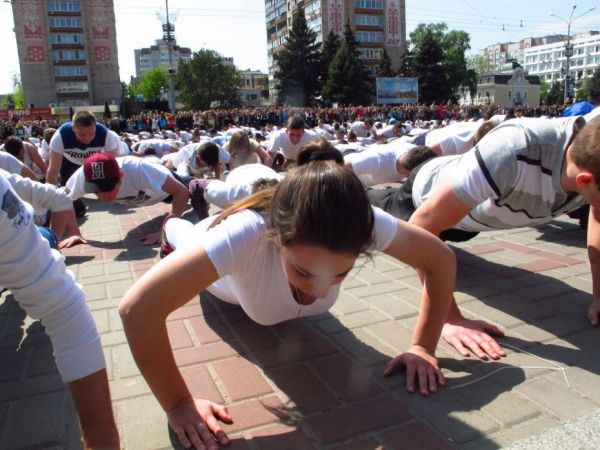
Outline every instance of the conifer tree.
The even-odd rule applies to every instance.
[[[590,82],[588,84],[588,90],[589,100],[597,105],[600,105],[600,65],[594,71],[593,75]]]
[[[392,62],[386,50],[384,48],[382,58],[378,67],[376,75],[379,77],[393,77],[397,74],[392,70]]]
[[[315,32],[308,28],[303,8],[296,8],[293,17],[292,26],[287,38],[285,48],[278,53],[275,58],[278,66],[274,76],[277,81],[277,94],[280,102],[293,106],[305,106],[311,97],[315,95],[319,87],[320,59],[319,45],[316,41],[317,36]]]
[[[321,68],[319,78],[320,84],[320,88],[323,89],[327,82],[328,76],[328,70],[331,63],[341,45],[341,40],[339,36],[332,31],[330,31],[323,42],[321,50],[320,66]]]
[[[444,51],[438,40],[436,40],[431,30],[426,30],[419,51],[415,56],[413,62],[413,70],[419,77],[419,102],[444,102],[449,99],[451,95],[451,91],[444,69],[442,62],[444,58]]]
[[[324,96],[327,101],[353,105],[367,104],[371,103],[373,86],[369,75],[359,58],[358,44],[348,22],[345,27],[344,35],[344,39],[334,58],[329,67],[328,74],[328,80],[324,89]]]

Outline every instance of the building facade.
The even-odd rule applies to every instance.
[[[567,50],[567,40],[529,48],[524,51],[524,68],[530,75],[538,75],[550,84],[556,81],[564,84],[567,64],[567,51],[569,52],[568,73],[570,77],[570,91],[573,97],[576,91],[581,85],[581,80],[592,76],[594,71],[600,68],[600,34],[597,30],[572,36]]]
[[[240,90],[240,94],[243,105],[253,106],[257,106],[262,104],[264,96],[263,93],[268,90],[268,75],[259,71],[248,70],[240,71],[242,83]]]
[[[518,63],[513,63],[510,73],[497,73],[481,74],[478,79],[478,84],[475,98],[471,99],[473,104],[482,105],[486,105],[493,104],[501,106],[510,107],[521,105],[539,106],[540,102],[540,78],[536,75],[527,75],[526,71]],[[465,97],[463,103],[472,103],[466,100],[468,93],[466,91],[461,94]]]
[[[105,103],[118,104],[120,99],[121,91],[119,72],[114,9],[113,0],[60,1],[40,0],[19,0],[12,3],[16,39],[20,63],[21,78],[25,97],[25,105],[31,107],[100,105]]]
[[[135,49],[134,53],[136,72],[136,77],[139,77],[151,69],[161,66],[169,66],[169,43],[164,39],[157,39],[155,44],[147,48]],[[177,70],[180,60],[188,61],[191,60],[192,52],[190,48],[178,46],[175,39],[171,40],[172,63],[172,67]]]
[[[307,24],[309,28],[315,31],[319,42],[331,31],[342,36],[345,24],[349,22],[359,44],[360,57],[367,68],[374,71],[380,63],[385,49],[392,61],[392,69],[398,69],[406,47],[406,31],[405,0],[265,0],[266,21],[270,96],[274,99],[276,63],[274,57],[280,50],[284,48],[289,28],[291,28],[293,14],[296,8],[304,8]]]

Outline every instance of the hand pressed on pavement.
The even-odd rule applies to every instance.
[[[445,385],[445,378],[440,369],[438,363],[437,358],[423,347],[415,345],[412,345],[408,350],[395,358],[388,363],[384,372],[384,376],[390,376],[400,365],[406,365],[406,390],[411,393],[415,391],[415,381],[418,379],[419,390],[420,394],[425,396],[431,393],[437,392],[437,385]]]
[[[203,399],[198,399],[190,397],[172,409],[167,412],[168,423],[177,436],[181,445],[187,449],[191,448],[217,450],[218,446],[217,442],[222,445],[227,445],[229,440],[219,421],[229,424],[234,423],[231,417],[228,413],[226,407]]]
[[[464,356],[470,356],[469,350],[482,360],[491,358],[496,360],[507,355],[498,343],[492,336],[502,337],[505,334],[499,328],[484,321],[467,319],[462,317],[452,319],[445,323],[442,332],[442,337],[460,353]]]
[[[58,247],[59,251],[61,249],[68,248],[81,244],[87,244],[88,242],[82,236],[74,235],[69,237],[58,242]]]

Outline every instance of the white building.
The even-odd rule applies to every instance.
[[[134,49],[136,72],[136,77],[139,77],[151,69],[161,66],[169,66],[169,44],[163,39],[158,39],[150,48]],[[178,46],[174,38],[171,42],[172,54],[172,64],[173,68],[177,69],[180,60],[190,61],[192,53],[190,48]]]
[[[565,72],[567,61],[566,48],[567,42],[565,41],[531,47],[524,50],[523,68],[531,75],[538,75],[548,83],[555,81],[564,82]],[[569,63],[569,73],[576,89],[581,79],[592,76],[595,69],[600,66],[600,34],[597,30],[572,36],[570,43],[571,51]]]

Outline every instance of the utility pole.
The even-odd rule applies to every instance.
[[[568,20],[554,14],[550,15],[562,21],[567,24],[567,41],[565,47],[565,54],[566,60],[564,69],[565,73],[564,78],[564,103],[566,104],[569,98],[570,98],[571,88],[570,59],[573,55],[572,53],[571,36],[570,32],[572,23],[586,14],[596,9],[595,7],[591,8],[573,19],[573,15],[577,5],[573,5],[572,9],[571,14]]]
[[[174,84],[175,70],[172,64],[172,50],[173,50],[171,33],[172,29],[171,30],[172,26],[170,22],[168,6],[168,0],[165,0],[166,6],[166,22],[163,26],[163,30],[164,32],[166,27],[166,38],[168,49],[168,57],[169,65],[168,69],[169,83],[169,97],[168,95],[169,110],[174,113],[175,109]]]

